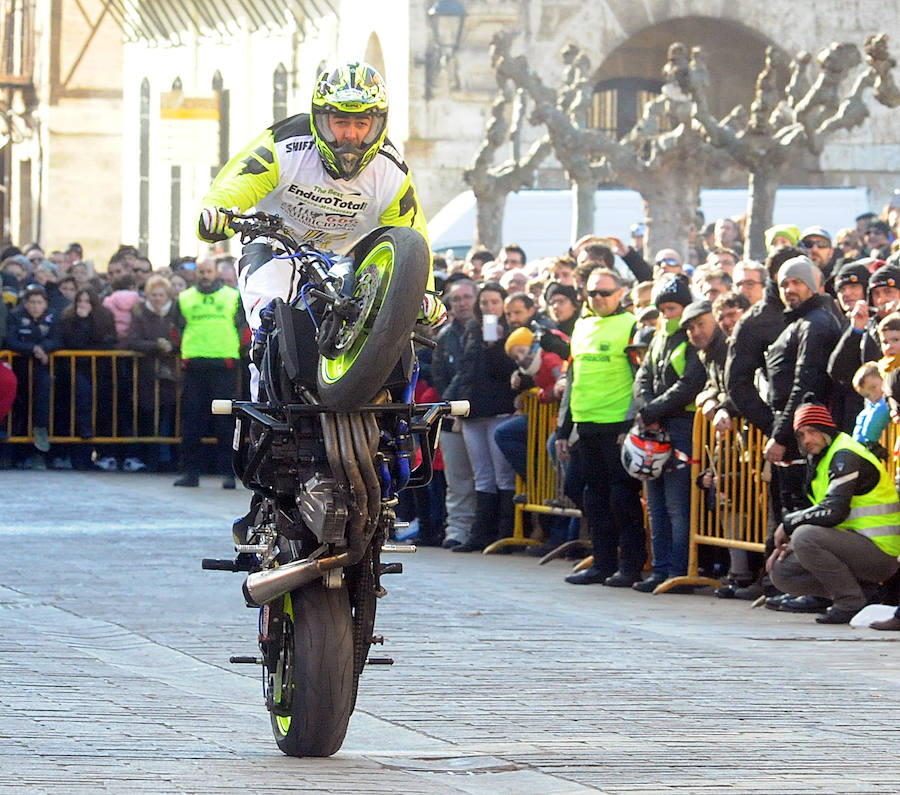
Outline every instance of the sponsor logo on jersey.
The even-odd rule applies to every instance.
[[[318,209],[341,212],[345,214],[365,212],[370,202],[358,196],[350,196],[316,186],[311,187],[292,183],[284,190],[287,195],[294,196]]]
[[[311,138],[306,140],[294,140],[286,142],[285,147],[285,151],[286,153],[302,151],[314,148],[314,142]]]
[[[325,231],[334,231],[338,230],[348,232],[355,228],[359,222],[356,217],[322,212],[304,205],[288,206],[287,211],[293,219],[299,221],[310,228]]]

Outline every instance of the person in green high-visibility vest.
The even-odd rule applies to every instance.
[[[894,485],[884,466],[874,454],[839,430],[826,407],[811,401],[811,394],[795,412],[793,426],[799,447],[808,456],[810,506],[787,514],[774,533],[776,547],[767,565],[773,583],[784,592],[796,595],[809,595],[832,600],[832,605],[815,620],[824,624],[846,624],[867,602],[867,591],[897,572],[900,549],[900,501]]]

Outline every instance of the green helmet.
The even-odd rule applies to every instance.
[[[315,143],[326,171],[336,179],[352,179],[372,160],[385,139],[388,105],[387,93],[383,78],[374,68],[363,62],[350,62],[324,72],[318,77],[312,99],[311,128]],[[358,147],[351,140],[339,144],[330,123],[331,118],[361,117],[371,119],[371,126]]]

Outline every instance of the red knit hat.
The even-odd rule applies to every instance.
[[[836,429],[835,423],[829,411],[824,405],[816,403],[804,403],[795,410],[793,421],[793,429],[795,431],[804,426],[815,426],[825,429]]]

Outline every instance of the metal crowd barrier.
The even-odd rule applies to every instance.
[[[757,429],[739,419],[734,420],[732,431],[717,433],[711,423],[698,410],[694,417],[691,474],[691,535],[687,575],[668,579],[655,592],[663,592],[677,585],[722,585],[717,579],[699,576],[699,545],[703,544],[764,553],[767,528],[767,515],[771,466],[763,461],[763,451],[768,438]],[[715,478],[714,485],[708,490],[695,485],[704,470],[711,470]]]
[[[524,402],[523,411],[528,416],[526,477],[524,481],[517,475],[516,483],[514,532],[512,537],[497,540],[484,549],[484,555],[506,546],[536,546],[541,543],[524,535],[524,516],[526,512],[548,515],[572,517],[581,517],[581,513],[563,494],[564,477],[562,465],[552,460],[547,451],[547,440],[555,429],[558,411],[558,402],[542,403],[537,399],[537,389],[521,394]]]
[[[691,505],[691,540],[687,576],[672,578],[656,590],[662,592],[676,585],[719,585],[717,580],[699,575],[699,545],[703,544],[764,553],[767,531],[769,488],[771,467],[763,461],[763,451],[768,438],[760,431],[748,423],[735,420],[731,432],[717,433],[712,424],[698,411],[695,415],[693,430],[692,480],[695,485],[703,470],[711,469],[717,477],[717,486],[709,491],[692,484]],[[880,441],[888,452],[886,467],[892,478],[896,477],[898,466],[898,425],[889,423]]]
[[[50,354],[49,442],[54,443],[71,443],[89,441],[96,444],[119,443],[177,443],[181,442],[180,423],[180,359],[176,360],[174,413],[171,430],[160,428],[160,421],[164,412],[160,397],[160,382],[155,378],[152,394],[140,393],[139,366],[145,355],[139,352],[122,350],[61,350]],[[2,425],[5,429],[6,441],[12,443],[33,443],[33,401],[35,360],[30,356],[16,368],[20,375],[24,364],[25,378],[20,378],[19,393],[29,396],[24,406],[17,401]],[[89,419],[78,415],[76,404],[76,383],[79,374],[88,375],[90,384],[90,436],[80,432],[77,426]],[[12,366],[18,355],[8,350],[1,350],[0,357]]]

